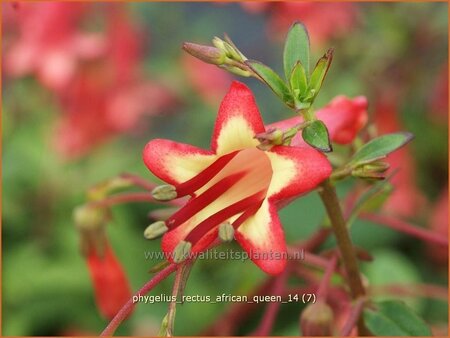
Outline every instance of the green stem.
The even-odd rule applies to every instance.
[[[334,186],[331,183],[329,179],[328,179],[321,184],[321,189],[319,192],[321,198],[331,222],[344,265],[352,297],[355,300],[365,295],[365,291],[362,282],[357,260],[350,236],[348,231]],[[359,334],[362,335],[367,334],[362,317],[360,317],[358,324]]]

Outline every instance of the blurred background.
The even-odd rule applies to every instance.
[[[309,29],[314,59],[318,59],[330,46],[335,48],[334,61],[314,108],[321,108],[337,95],[366,96],[369,102],[370,123],[382,133],[405,130],[415,133],[415,140],[390,159],[401,169],[393,182],[395,190],[385,206],[385,212],[448,237],[448,12],[446,3],[213,3],[34,3],[11,2],[2,4],[2,122],[3,132],[2,173],[3,195],[2,234],[2,335],[97,335],[108,323],[96,310],[88,269],[79,249],[79,238],[72,219],[73,208],[84,203],[87,188],[126,171],[157,182],[144,166],[141,157],[143,146],[152,138],[163,137],[208,148],[217,109],[233,78],[224,71],[198,61],[181,50],[182,41],[210,44],[212,38],[227,33],[247,57],[261,61],[282,73],[283,38],[294,19],[302,21]],[[375,260],[362,268],[370,284],[433,284],[448,288],[448,251],[367,221],[357,221],[351,229],[356,245],[368,250]],[[148,212],[159,207],[145,202],[116,206],[107,229],[109,240],[128,277],[133,291],[141,287],[151,276],[148,271],[156,262],[144,259],[144,251],[159,250],[159,241],[147,242],[141,233],[149,223]],[[185,293],[215,296],[224,293],[243,295],[249,292],[266,277],[252,262],[203,260],[194,265]],[[318,196],[311,194],[291,204],[280,213],[289,243],[304,239],[316,229],[325,215]],[[186,303],[178,308],[174,333],[186,335],[199,334],[215,323],[230,304]],[[124,335],[156,335],[168,303],[139,304],[131,318],[117,332]],[[449,304],[444,300],[415,297],[406,300],[438,333],[446,332]],[[290,117],[290,112],[261,84],[252,79],[241,79],[253,90],[266,123]],[[283,305],[274,332],[278,335],[298,335],[298,315],[302,304]],[[242,326],[240,334],[251,332],[260,317],[259,311]],[[172,276],[153,291],[154,295],[171,293]],[[340,187],[342,195],[351,188],[353,181],[349,180]]]

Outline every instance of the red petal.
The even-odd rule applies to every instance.
[[[328,105],[316,112],[317,118],[323,121],[327,125],[330,135],[332,141],[339,144],[347,144],[352,142],[358,133],[365,125],[367,123],[368,117],[367,111],[368,103],[366,98],[362,96],[355,97],[354,99],[350,99],[344,96],[336,96]]]
[[[216,153],[220,152],[221,148],[227,148],[227,152],[240,149],[230,149],[220,143],[229,138],[224,133],[236,133],[231,137],[234,144],[241,142],[248,144],[252,142],[254,135],[265,131],[264,125],[253,95],[249,88],[245,85],[236,81],[232,83],[229,91],[224,98],[220,106],[214,129],[211,146],[212,151]],[[241,123],[240,128],[243,124],[246,129],[242,134],[240,130],[235,130],[232,128],[227,128],[228,122],[236,117]],[[241,140],[235,140],[239,138],[244,138]]]
[[[332,168],[326,156],[314,149],[306,146],[300,147],[276,146],[271,149],[267,154],[272,154],[271,159],[274,170],[273,172],[272,183],[277,181],[276,175],[286,176],[286,172],[282,167],[277,170],[275,161],[278,160],[272,155],[275,154],[281,157],[281,159],[285,158],[291,161],[294,166],[293,170],[295,171],[293,177],[283,186],[278,189],[274,190],[270,186],[269,193],[272,193],[268,200],[276,202],[306,193],[317,187],[321,182],[330,176]]]
[[[265,272],[269,274],[277,274],[283,271],[287,262],[287,254],[284,233],[274,205],[266,201],[257,212],[257,213],[242,224],[235,233],[235,237],[238,242],[247,253],[252,261]]]
[[[120,264],[109,246],[107,246],[103,258],[99,257],[93,250],[88,257],[87,261],[95,292],[95,299],[101,314],[108,319],[112,319],[121,308],[132,296],[129,284],[122,268]]]
[[[151,172],[164,181],[173,184],[180,184],[195,176],[199,173],[217,158],[213,153],[190,145],[162,139],[156,139],[149,142],[145,147],[143,153],[143,159],[145,164]]]

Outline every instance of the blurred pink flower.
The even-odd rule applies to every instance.
[[[331,38],[338,36],[350,31],[355,24],[357,12],[357,7],[354,3],[348,2],[261,2],[243,2],[242,6],[251,13],[259,13],[264,11],[269,14],[268,22],[269,28],[269,33],[276,36],[284,37],[293,21],[301,21],[308,29],[313,46],[322,44]]]
[[[214,65],[208,64],[190,55],[183,53],[181,61],[182,67],[186,76],[192,87],[206,103],[212,106],[217,106],[222,98],[224,93],[227,91],[232,81],[232,76],[223,70]]]
[[[368,118],[367,110],[368,104],[367,99],[363,96],[359,96],[351,99],[341,95],[336,97],[327,105],[316,112],[317,119],[322,120],[327,127],[331,141],[340,144],[347,144],[351,143],[362,128],[366,125]],[[290,128],[299,123],[303,122],[303,118],[299,116],[292,118],[269,125],[268,128],[277,128],[284,130]],[[291,145],[298,146],[305,143],[302,138],[301,133],[297,133],[292,140]]]
[[[412,217],[418,214],[424,203],[424,198],[416,185],[416,174],[414,161],[409,151],[409,147],[405,146],[389,155],[387,161],[391,165],[388,174],[398,169],[398,172],[392,177],[391,182],[394,186],[394,190],[388,200],[383,206],[386,211],[402,217]],[[403,129],[398,119],[397,109],[393,103],[381,99],[377,104],[376,111],[374,118],[380,135],[395,132]]]
[[[104,40],[98,33],[82,32],[78,29],[80,24],[85,17],[90,4],[84,3],[54,2],[42,2],[40,3],[21,3],[13,9],[9,8],[7,12],[7,31],[6,42],[4,65],[5,73],[13,77],[35,74],[41,83],[45,86],[55,90],[62,90],[74,75],[77,69],[78,60],[87,60],[97,57],[104,52]]]
[[[93,62],[83,64],[68,85],[65,91],[60,94],[61,103],[64,113],[58,125],[55,142],[57,150],[67,157],[76,157],[84,154],[94,146],[119,133],[138,127],[138,123],[143,114],[154,115],[171,106],[175,101],[174,94],[163,86],[155,82],[145,81],[139,76],[139,69],[141,58],[139,33],[129,20],[124,9],[118,6],[111,6],[106,13],[108,26],[106,41],[106,56]]]

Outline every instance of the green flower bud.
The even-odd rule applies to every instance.
[[[231,242],[234,238],[234,227],[228,222],[224,223],[219,225],[218,235],[221,241],[224,242]]]
[[[187,259],[190,253],[192,245],[190,242],[185,241],[181,241],[175,248],[173,252],[173,261],[176,263],[180,263]]]
[[[300,328],[303,336],[332,336],[333,332],[333,314],[332,310],[324,301],[319,301],[314,304],[309,304],[303,311],[300,316]]]

